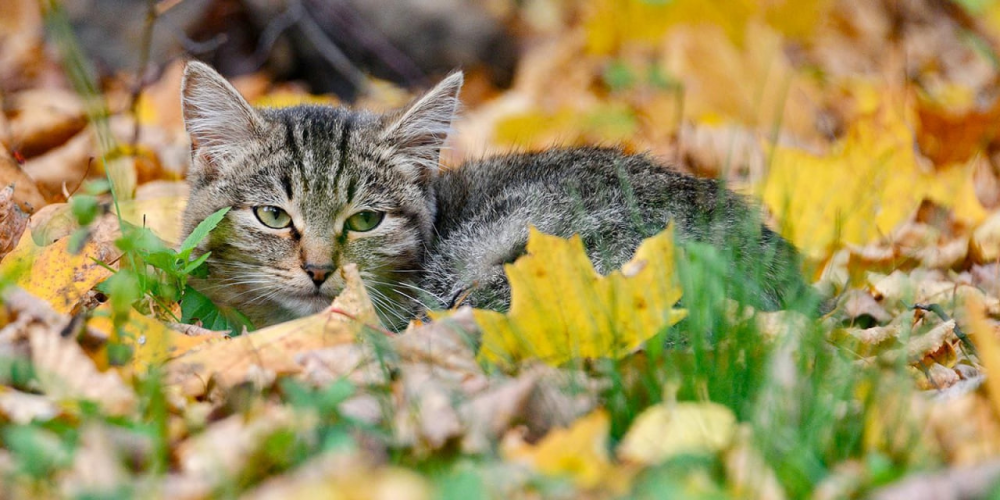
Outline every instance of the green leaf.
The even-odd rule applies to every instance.
[[[216,212],[209,216],[200,223],[183,242],[179,250],[179,254],[186,257],[200,242],[206,238],[213,229],[219,224],[231,207],[226,207]]]
[[[189,263],[183,270],[183,274],[187,275],[191,275],[195,271],[208,259],[212,252],[207,252],[195,260]]]
[[[91,224],[96,218],[99,212],[99,203],[96,197],[89,195],[77,195],[70,198],[70,205],[72,213],[82,227]]]
[[[211,330],[222,331],[229,331],[234,335],[238,335],[243,332],[244,327],[248,330],[252,330],[253,326],[249,319],[234,309],[217,306],[207,297],[188,285],[185,289],[181,302],[182,322],[190,324],[200,321],[203,327]]]

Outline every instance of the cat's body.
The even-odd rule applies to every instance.
[[[184,221],[186,233],[217,209],[233,207],[199,251],[211,251],[208,279],[196,285],[215,301],[238,308],[260,326],[320,311],[344,286],[337,269],[349,262],[356,263],[385,324],[397,330],[426,307],[445,307],[463,303],[502,311],[509,305],[510,291],[502,267],[524,253],[529,224],[559,237],[580,234],[598,271],[605,273],[629,260],[640,241],[674,222],[678,239],[737,249],[736,260],[754,263],[746,268],[765,270],[758,304],[772,309],[783,304],[783,289],[799,286],[796,252],[789,244],[761,225],[756,211],[743,200],[712,181],[675,173],[643,156],[627,155],[611,149],[582,148],[497,156],[438,172],[438,155],[455,112],[462,75],[456,73],[407,108],[385,115],[328,107],[301,107],[278,110],[254,110],[209,67],[192,62],[186,71],[183,93],[185,122],[195,145],[189,180],[192,190]]]

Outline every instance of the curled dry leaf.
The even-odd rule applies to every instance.
[[[48,421],[59,414],[60,410],[54,402],[46,396],[26,393],[7,387],[0,387],[0,413],[12,422],[23,425],[36,421]]]
[[[918,379],[917,387],[924,390],[943,390],[948,388],[961,381],[961,377],[955,370],[942,365],[938,363],[932,363],[925,371],[926,377]]]
[[[61,145],[82,130],[87,124],[82,102],[77,94],[71,90],[52,88],[26,90],[10,96],[9,111],[13,113],[10,123],[11,142],[8,146],[18,150],[26,157],[34,157]]]
[[[21,291],[15,289],[5,291],[4,302],[7,307],[37,302],[32,307],[20,307],[18,320],[4,328],[14,327],[23,329],[22,333],[28,340],[32,361],[40,388],[46,396],[56,401],[69,400],[89,400],[95,402],[107,412],[114,415],[128,414],[134,407],[137,398],[131,388],[125,384],[116,372],[100,372],[76,341],[73,319],[56,313],[45,304]]]
[[[62,201],[66,199],[63,193],[64,185],[67,191],[72,191],[89,177],[96,177],[102,173],[100,169],[96,167],[96,141],[92,127],[88,127],[77,134],[63,144],[40,155],[27,160],[24,165],[24,170],[35,182],[48,201]]]
[[[223,341],[204,343],[201,348],[183,354],[167,363],[166,384],[181,387],[186,395],[193,397],[205,394],[209,380],[213,379],[224,388],[246,381],[254,366],[276,374],[298,373],[303,367],[295,360],[300,353],[354,342],[358,333],[368,325],[379,325],[378,320],[355,265],[346,265],[343,270],[346,287],[329,308],[318,314],[266,328],[256,332]]]
[[[13,186],[9,186],[0,190],[0,260],[16,247],[21,237],[27,226],[29,218],[13,200],[14,190]]]
[[[864,316],[868,316],[880,324],[886,323],[892,320],[893,316],[888,313],[882,305],[871,296],[871,294],[863,290],[851,290],[844,295],[840,300],[841,304],[839,308],[846,320],[853,321]]]
[[[24,213],[32,213],[46,205],[46,201],[35,182],[8,153],[5,149],[0,148],[0,187],[13,186],[12,200]]]

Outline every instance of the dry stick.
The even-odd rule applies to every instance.
[[[130,112],[135,120],[132,140],[131,141],[131,152],[134,156],[139,139],[141,127],[140,120],[137,112],[139,98],[144,87],[145,80],[144,76],[149,62],[153,37],[153,32],[158,15],[158,10],[156,0],[147,0],[147,11],[144,28],[139,63],[136,73],[135,80],[130,98]]]
[[[299,22],[300,18],[303,17],[304,10],[299,2],[293,2],[278,16],[268,23],[259,37],[259,41],[253,56],[254,65],[258,69],[263,66],[274,45],[282,33]]]
[[[363,73],[351,63],[347,57],[332,40],[330,40],[320,26],[307,16],[301,16],[298,23],[304,34],[317,49],[322,57],[337,71],[349,81],[351,85],[363,92],[367,89],[367,81]],[[295,8],[302,9],[300,1],[296,0],[291,3]]]
[[[404,79],[408,86],[425,83],[427,77],[420,68],[405,54],[396,47],[378,30],[373,27],[364,19],[355,12],[351,6],[343,2],[334,3],[322,1],[307,0],[311,6],[310,12],[316,12],[320,10],[322,25],[335,24],[340,33],[344,33],[352,38],[351,42],[356,42],[373,53],[392,70]]]

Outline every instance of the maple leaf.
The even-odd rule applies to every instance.
[[[950,167],[939,174],[920,167],[916,151],[912,124],[915,118],[903,95],[860,83],[855,89],[862,111],[861,116],[827,155],[818,155],[801,149],[779,146],[774,148],[771,169],[763,187],[763,200],[777,216],[782,233],[812,258],[822,259],[839,243],[863,244],[887,234],[912,215],[924,199],[930,199],[943,206],[952,207],[958,219],[976,224],[985,217],[985,211],[975,197],[971,166]]]
[[[671,225],[661,233],[644,241],[629,264],[603,278],[594,270],[578,235],[568,240],[544,234],[531,227],[527,247],[528,254],[505,268],[512,290],[511,310],[508,314],[482,310],[474,310],[475,319],[484,332],[481,357],[502,364],[512,360],[536,358],[555,366],[574,358],[621,357],[637,349],[645,341],[686,316],[686,310],[672,309],[683,293],[674,278],[674,251]]]

